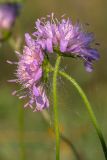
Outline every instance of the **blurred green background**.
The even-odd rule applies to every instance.
[[[62,61],[62,68],[76,79],[82,87],[86,93],[92,105],[97,118],[102,130],[107,143],[107,73],[107,0],[46,0],[42,1],[38,0],[25,0],[21,14],[16,23],[13,32],[13,38],[15,39],[20,36],[24,44],[24,33],[27,32],[32,33],[34,30],[34,26],[36,19],[51,13],[53,11],[58,18],[65,13],[67,16],[71,17],[74,23],[78,20],[83,24],[87,31],[94,32],[96,41],[100,43],[100,46],[97,47],[101,55],[100,60],[94,64],[95,70],[91,73],[87,73],[84,68],[83,64],[79,60],[75,60],[70,58],[64,58]],[[15,60],[16,56],[13,49],[12,49],[7,41],[0,48],[0,160],[22,160],[23,158],[26,160],[34,159],[41,160],[55,160],[55,140],[51,130],[51,126],[53,126],[53,117],[51,92],[51,84],[48,89],[50,100],[50,107],[48,111],[51,117],[50,125],[46,123],[41,113],[35,112],[34,114],[29,108],[24,110],[23,105],[24,103],[16,97],[12,96],[11,93],[14,89],[18,88],[16,85],[8,83],[7,80],[14,78],[14,74],[16,66],[7,64],[5,60]],[[73,86],[68,82],[62,78],[58,78],[58,84],[59,112],[60,128],[62,133],[73,143],[80,154],[81,160],[104,160],[104,157],[100,143],[95,130],[90,120],[89,116],[81,99],[79,95]],[[61,160],[76,160],[75,156],[73,152],[65,143],[61,141]],[[24,138],[24,145],[22,145],[20,141]],[[86,23],[91,25],[85,26]],[[50,85],[51,83],[51,77],[50,79]]]

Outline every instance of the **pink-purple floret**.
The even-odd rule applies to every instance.
[[[46,95],[43,85],[41,81],[42,75],[43,74],[42,65],[44,58],[44,54],[41,48],[41,46],[36,44],[35,42],[27,32],[25,35],[26,46],[24,46],[23,53],[22,55],[20,54],[19,62],[18,63],[16,75],[18,79],[18,82],[28,91],[24,93],[26,94],[26,95],[22,97],[21,95],[21,97],[24,98],[28,96],[30,98],[29,102],[25,104],[25,107],[29,106],[35,110],[33,111],[40,111],[44,108],[50,107],[49,106],[49,102]],[[33,104],[36,104],[36,108],[33,108]],[[20,98],[20,96],[18,97]]]
[[[92,63],[94,60],[98,60],[99,58],[99,54],[96,49],[91,49],[90,45],[93,40],[93,34],[89,33],[83,32],[82,26],[78,23],[74,25],[73,25],[71,20],[62,18],[62,19],[63,20],[59,21],[52,15],[47,18],[51,19],[47,21],[44,17],[40,20],[38,19],[36,23],[36,32],[32,33],[34,34],[32,35],[37,37],[33,40],[30,35],[27,33],[25,35],[25,39],[26,45],[23,50],[23,54],[21,54],[17,52],[19,56],[19,60],[16,73],[17,78],[16,82],[19,82],[26,91],[23,95],[19,95],[20,100],[22,98],[28,97],[29,101],[25,104],[25,107],[29,106],[35,111],[40,111],[45,108],[49,108],[49,101],[46,95],[46,92],[42,81],[43,73],[43,64],[46,52],[50,53],[54,53],[57,50],[62,53],[62,55],[66,54],[67,55],[72,55],[76,57],[80,57],[84,62],[85,67],[88,72],[90,72],[93,70]],[[15,94],[18,92],[16,91],[13,93]],[[34,104],[37,107],[33,107]]]

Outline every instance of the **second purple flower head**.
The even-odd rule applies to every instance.
[[[36,36],[37,42],[41,45],[44,50],[50,53],[57,52],[57,51],[61,53],[63,56],[67,56],[80,57],[84,62],[86,70],[90,72],[93,70],[92,62],[99,59],[99,54],[97,50],[92,48],[91,47],[91,43],[93,42],[94,38],[93,34],[85,32],[83,28],[79,23],[73,24],[70,18],[67,19],[63,18],[59,21],[56,17],[55,18],[53,13],[50,15],[46,17],[48,18],[42,18],[37,20],[36,23],[36,33],[35,31],[33,35]]]

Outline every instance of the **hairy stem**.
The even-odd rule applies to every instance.
[[[59,132],[58,117],[58,111],[57,96],[57,79],[59,67],[61,59],[61,56],[58,56],[56,62],[54,71],[53,76],[53,82],[52,86],[53,90],[53,103],[54,117],[54,124],[56,139],[56,160],[59,160],[60,158],[60,137]]]
[[[75,87],[79,93],[83,100],[85,104],[87,110],[90,116],[92,122],[95,128],[101,143],[102,147],[105,157],[106,160],[107,160],[107,148],[103,135],[101,130],[99,126],[96,118],[93,111],[91,106],[84,92],[77,82],[74,80],[76,79],[74,79],[70,76],[64,72],[60,71],[58,73],[65,78],[71,82]]]
[[[72,150],[74,154],[76,159],[78,160],[82,160],[82,157],[81,159],[80,155],[74,145],[71,141],[72,140],[69,140],[66,136],[65,138],[65,134],[64,136],[61,132],[60,135],[61,140],[65,142],[69,147],[70,149],[71,147],[71,151]],[[51,119],[50,116],[46,110],[44,110],[41,112],[43,117],[48,124],[50,124]],[[54,131],[53,130],[53,132],[54,132]]]

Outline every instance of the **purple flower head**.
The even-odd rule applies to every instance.
[[[28,103],[24,106],[30,106],[33,110],[33,105],[35,105],[36,106],[34,110],[35,111],[40,111],[45,108],[49,107],[49,102],[45,92],[44,88],[42,84],[43,68],[42,64],[44,60],[44,54],[42,50],[40,45],[37,45],[37,44],[31,37],[27,32],[25,35],[26,46],[24,46],[23,53],[23,54],[16,52],[19,58],[19,62],[15,63],[14,61],[13,64],[17,64],[17,68],[16,75],[17,79],[13,80],[10,80],[10,82],[13,82],[20,83],[22,86],[21,90],[13,92],[13,95],[16,95],[21,99],[28,97],[29,99]],[[8,61],[8,63],[12,64],[12,62]]]
[[[17,3],[12,3],[8,2],[10,3],[4,3],[0,4],[0,29],[11,29],[11,28],[13,25],[15,21],[17,16],[19,15],[19,10],[20,12],[21,5]]]
[[[42,65],[41,67],[43,60],[44,56],[43,55],[42,50],[41,52],[40,46],[36,46],[35,41],[31,38],[29,34],[25,34],[25,39],[27,44],[28,45],[24,47],[23,52],[23,53],[20,58],[18,63],[17,72],[16,74],[18,78],[18,81],[26,88],[31,87],[34,83],[38,83],[39,79],[40,80],[42,76]]]
[[[92,49],[91,46],[90,46],[94,39],[94,37],[92,33],[87,33],[83,30],[82,26],[78,23],[74,24],[72,22],[69,18],[67,19],[62,18],[61,21],[58,21],[56,17],[55,19],[53,12],[52,15],[48,16],[47,20],[46,18],[44,18],[38,19],[36,22],[36,32],[33,33],[34,37],[35,35],[36,37],[37,42],[41,45],[43,49],[50,53],[52,53],[57,50],[58,51],[60,51],[64,56],[68,56],[79,57],[84,60],[85,66],[87,71],[92,71],[92,61],[94,60],[98,60],[99,58],[99,54],[97,50],[96,49]]]

